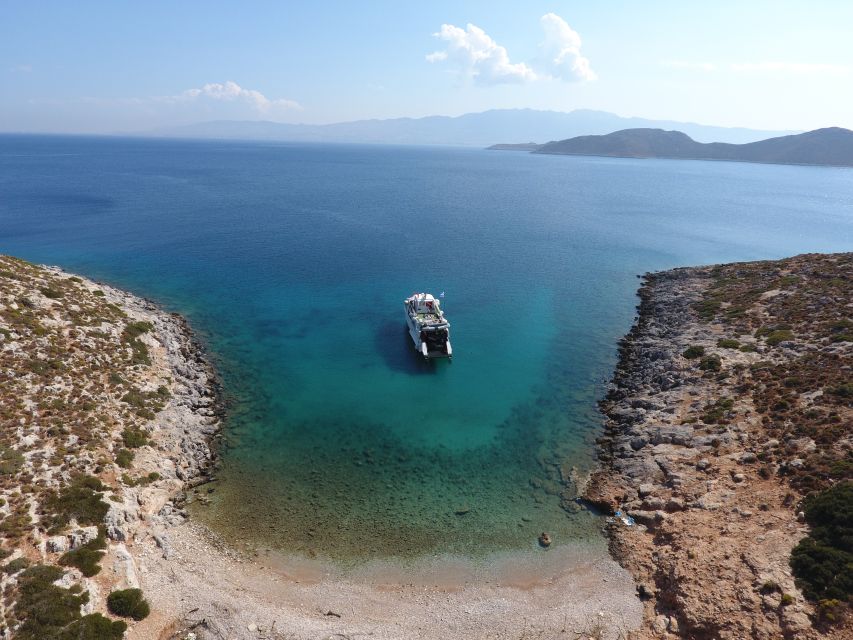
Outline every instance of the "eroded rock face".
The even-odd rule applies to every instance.
[[[785,436],[794,420],[778,421],[780,412],[797,410],[800,425],[809,411],[844,413],[850,425],[853,417],[843,403],[823,404],[824,388],[806,388],[794,371],[813,361],[832,367],[851,368],[851,342],[840,343],[829,334],[832,310],[802,315],[800,311],[826,278],[848,279],[853,270],[853,253],[833,256],[803,256],[785,261],[675,270],[649,275],[640,290],[639,320],[620,345],[620,361],[602,408],[606,418],[604,435],[600,439],[602,468],[594,473],[583,497],[611,513],[620,508],[634,519],[632,527],[615,518],[608,526],[612,553],[642,584],[647,620],[641,638],[678,637],[709,639],[826,638],[811,627],[812,609],[797,590],[788,565],[791,549],[807,533],[794,508],[804,490],[799,482],[821,452],[812,437]],[[839,318],[850,313],[853,290],[849,284],[830,299]],[[849,430],[821,450],[849,455],[851,447]],[[796,339],[776,341],[766,337],[782,317]],[[850,625],[830,632],[830,637],[853,637]],[[741,278],[747,280],[744,294],[734,295]],[[784,398],[768,397],[768,390],[779,387]],[[762,288],[779,290],[762,297]],[[830,368],[825,385],[835,379]]]

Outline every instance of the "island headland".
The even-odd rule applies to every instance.
[[[850,638],[852,626],[844,617],[851,590],[850,561],[853,429],[853,391],[850,374],[853,363],[853,253],[828,255],[804,255],[784,260],[677,269],[646,275],[640,291],[639,315],[633,328],[620,345],[620,360],[609,391],[601,406],[606,419],[600,454],[601,466],[585,490],[585,497],[615,516],[608,526],[612,554],[634,575],[645,606],[645,622],[638,638]]]
[[[706,143],[697,142],[681,131],[652,128],[625,129],[602,135],[586,135],[539,144],[532,143],[491,145],[488,150],[506,150],[527,151],[537,154],[572,155],[633,158],[652,158],[731,161],[776,164],[791,164],[829,166],[853,166],[853,131],[837,127],[830,127],[798,134],[776,137],[758,141],[740,144],[718,142]]]

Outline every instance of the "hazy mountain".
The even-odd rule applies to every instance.
[[[542,147],[543,145],[538,143],[531,142],[527,143],[500,143],[487,147],[488,150],[515,151],[523,151],[532,152]]]
[[[627,157],[725,160],[770,163],[853,166],[853,131],[837,127],[820,129],[796,135],[783,136],[745,144],[710,143],[704,144],[694,140],[683,132],[644,128],[623,130],[605,135],[582,136],[545,144],[532,152],[536,153]]]
[[[322,125],[288,124],[259,121],[215,121],[149,131],[141,135],[172,137],[292,141],[297,142],[338,142],[486,146],[501,140],[511,142],[559,140],[582,135],[604,134],[626,128],[649,127],[682,130],[697,140],[744,143],[793,132],[763,131],[708,126],[696,124],[622,117],[603,111],[579,110],[568,112],[542,111],[526,109],[509,109],[467,114],[458,117],[438,116],[376,120],[363,120]]]

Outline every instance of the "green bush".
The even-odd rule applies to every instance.
[[[30,563],[27,558],[22,556],[11,561],[5,565],[1,568],[2,572],[10,575],[27,568]]]
[[[65,589],[52,584],[64,574],[57,566],[35,565],[20,574],[13,616],[20,624],[14,635],[16,640],[121,640],[128,626],[122,621],[112,621],[99,614],[92,614],[81,617],[80,607],[88,602],[90,596],[78,585]]]
[[[59,563],[64,566],[72,566],[78,568],[84,576],[91,577],[99,573],[101,568],[99,563],[104,555],[104,550],[107,545],[104,531],[100,528],[98,537],[76,549],[71,550],[63,554],[59,559]]]
[[[50,287],[40,288],[41,293],[46,297],[53,299],[58,299],[63,297],[64,293],[60,290],[55,289]]]
[[[853,593],[853,532],[853,481],[847,480],[808,498],[804,504],[805,517],[812,529],[809,535],[801,540],[792,552],[790,563],[798,586],[807,598],[814,601],[833,599],[845,602]]]
[[[132,322],[127,324],[123,332],[123,336],[126,340],[130,340],[150,331],[153,329],[153,324],[145,321],[138,321],[136,322]]]
[[[47,521],[52,532],[60,530],[74,518],[81,525],[98,525],[102,523],[110,506],[101,499],[101,493],[105,488],[98,478],[82,475],[74,478],[70,485],[58,492],[52,491],[46,493],[43,505],[48,514]]]
[[[782,342],[789,341],[794,339],[794,334],[789,330],[774,330],[766,336],[766,343],[771,346],[775,346]]]
[[[702,358],[699,364],[699,368],[705,371],[720,371],[722,367],[721,358],[716,354],[712,354]]]
[[[853,383],[843,383],[830,389],[828,393],[844,398],[849,398],[853,397]]]
[[[88,601],[88,593],[78,595],[52,583],[62,577],[63,571],[56,566],[36,565],[22,572],[18,578],[18,592],[14,612],[15,618],[22,622],[15,635],[16,640],[44,640],[57,637],[58,633],[80,617],[80,607]]]
[[[18,473],[24,465],[25,458],[21,452],[17,450],[5,447],[0,447],[0,476],[12,476]]]
[[[684,358],[691,359],[695,359],[700,357],[704,355],[705,351],[704,347],[699,345],[690,345],[682,354]]]
[[[115,615],[132,618],[135,620],[141,620],[148,616],[150,612],[150,607],[147,601],[143,598],[141,589],[125,589],[111,592],[107,599],[107,606],[109,611]]]
[[[93,613],[85,616],[69,625],[66,629],[57,636],[57,640],[122,640],[128,625],[122,621],[113,621],[98,613]]]
[[[148,442],[148,437],[146,433],[140,429],[127,427],[123,430],[122,435],[123,445],[129,449],[138,448],[147,444]]]
[[[723,348],[733,349],[737,349],[741,346],[739,340],[722,338],[717,341],[717,346]]]
[[[693,307],[702,318],[706,320],[712,320],[720,309],[722,305],[722,301],[711,298],[707,298],[693,305]]]
[[[818,623],[822,625],[832,625],[840,623],[845,616],[846,608],[845,604],[837,599],[824,599],[819,601],[816,611]]]
[[[121,449],[117,452],[115,460],[117,465],[122,468],[129,468],[134,458],[134,453],[127,449]]]
[[[122,341],[130,346],[132,351],[131,364],[150,364],[149,352],[147,347],[143,342],[139,340],[139,336],[152,330],[153,326],[151,322],[138,321],[128,323],[122,333]]]
[[[721,398],[712,403],[708,403],[704,408],[705,412],[700,419],[706,424],[722,424],[726,422],[727,414],[734,408],[734,400],[731,398]]]

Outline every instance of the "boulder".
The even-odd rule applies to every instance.
[[[70,535],[70,549],[76,549],[94,540],[98,537],[98,527],[93,526],[78,529]]]
[[[46,550],[50,553],[63,553],[69,550],[69,542],[67,537],[59,535],[50,537],[46,540]]]

